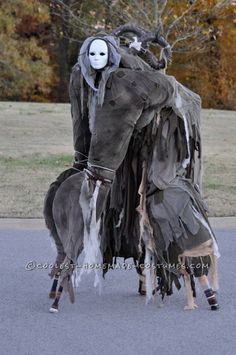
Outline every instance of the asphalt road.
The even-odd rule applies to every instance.
[[[235,282],[236,266],[236,228],[228,227],[226,229],[216,229],[220,250],[222,255],[219,260],[220,288],[219,302],[221,307],[219,311],[210,311],[204,296],[199,288],[197,294],[198,309],[193,311],[184,311],[185,299],[184,287],[166,300],[163,306],[158,296],[152,304],[145,305],[145,299],[137,294],[137,278],[135,270],[113,270],[108,273],[104,282],[101,297],[94,288],[92,276],[84,278],[76,294],[76,301],[74,305],[70,304],[66,294],[61,301],[59,314],[48,313],[51,302],[48,298],[48,292],[51,286],[51,281],[48,275],[49,270],[38,268],[29,272],[24,268],[31,260],[41,264],[49,264],[54,261],[55,253],[51,246],[48,232],[44,229],[20,229],[0,228],[1,281],[0,286],[0,355],[61,355],[126,354],[131,355],[135,354],[192,355],[212,354],[217,355],[235,355],[236,343],[235,331],[236,327],[236,286]]]

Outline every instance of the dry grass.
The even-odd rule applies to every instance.
[[[209,207],[211,216],[236,216],[236,111],[207,110],[203,110],[202,121],[203,146],[204,164],[204,173],[203,177],[204,189],[204,197],[205,197]]]
[[[16,103],[0,102],[0,161],[1,165],[0,176],[1,183],[0,188],[0,217],[42,217],[43,200],[49,185],[55,178],[72,160],[73,151],[72,144],[72,132],[70,114],[70,108],[68,104],[48,104],[26,103]]]
[[[0,176],[1,181],[0,190],[0,217],[42,217],[43,200],[49,185],[61,171],[65,169],[71,162],[73,153],[72,142],[72,132],[70,114],[70,106],[66,104],[46,104],[1,102],[0,107],[0,161],[1,165]],[[209,207],[211,216],[236,216],[236,113],[232,111],[203,110],[202,121],[202,126],[204,150],[204,194]]]

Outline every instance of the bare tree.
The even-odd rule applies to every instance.
[[[232,0],[216,0],[213,5],[203,7],[199,0],[189,0],[176,2],[165,0],[151,0],[147,1],[129,0],[121,0],[116,2],[116,6],[112,6],[110,9],[112,16],[117,18],[118,21],[133,22],[149,30],[160,30],[167,40],[169,41],[174,52],[204,51],[207,45],[211,40],[215,40],[217,35],[216,29],[212,26],[211,19],[226,16],[224,11],[227,6],[231,5],[236,2]]]
[[[209,52],[209,49],[217,38],[219,30],[214,23],[215,19],[220,18],[222,19],[230,13],[226,10],[228,6],[236,5],[236,0],[214,0],[204,2],[205,6],[203,6],[203,0],[181,0],[177,2],[173,0],[94,0],[87,1],[66,0],[51,0],[50,3],[52,16],[58,19],[61,23],[60,30],[58,34],[62,45],[67,45],[68,57],[70,62],[69,66],[73,65],[78,52],[78,46],[85,38],[94,34],[101,30],[110,32],[115,28],[127,23],[137,25],[145,30],[153,31],[158,31],[163,35],[170,45],[173,53],[187,53],[190,58],[197,53]],[[157,45],[152,44],[151,51],[161,60],[164,51]],[[66,91],[64,83],[62,86],[62,92]],[[62,68],[61,73],[63,83],[63,70]],[[63,68],[63,62],[59,67]]]
[[[70,33],[66,32],[62,35],[78,42],[81,37],[85,37],[94,33],[100,30],[110,30],[124,23],[134,23],[148,30],[154,31],[159,30],[170,43],[173,52],[204,51],[210,41],[215,40],[217,36],[217,31],[211,23],[212,19],[225,16],[224,11],[226,7],[235,3],[235,0],[216,0],[210,5],[203,7],[201,0],[182,0],[177,3],[170,0],[96,0],[97,7],[93,6],[93,2],[89,2],[90,6],[90,10],[84,11],[84,5],[89,3],[86,1],[79,1],[71,0],[69,5],[66,0],[52,0],[51,3],[54,7],[53,14],[58,17],[72,29]]]

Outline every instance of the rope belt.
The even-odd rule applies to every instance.
[[[87,169],[82,170],[84,171],[90,180],[96,181],[98,180],[103,182],[101,183],[112,183],[113,181],[113,180],[106,178],[102,177],[102,176],[95,173]]]
[[[115,173],[115,170],[102,166],[98,165],[92,164],[88,162],[88,167],[93,168],[97,168],[108,171],[114,173]]]

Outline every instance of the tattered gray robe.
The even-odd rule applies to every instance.
[[[101,219],[101,249],[104,263],[109,267],[114,257],[118,256],[140,258],[143,249],[155,263],[165,261],[178,262],[180,256],[189,258],[218,256],[218,250],[214,235],[208,222],[200,193],[201,187],[201,151],[200,118],[201,101],[200,97],[180,84],[172,77],[153,70],[139,57],[120,49],[121,61],[106,76],[106,69],[100,73],[84,71],[86,48],[82,48],[85,54],[74,67],[70,82],[74,143],[78,163],[84,164],[93,175],[113,180],[105,207],[99,212]],[[97,79],[98,89],[94,86],[96,81],[96,74],[102,77]],[[194,271],[195,276],[200,276],[199,272]],[[104,86],[101,90],[99,82]]]

